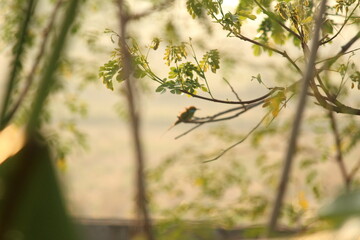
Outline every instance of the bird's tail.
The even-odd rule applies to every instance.
[[[161,137],[162,137],[170,130],[174,127],[179,123],[181,122],[179,121],[177,121],[166,130],[162,133]]]

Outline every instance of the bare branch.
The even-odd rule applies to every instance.
[[[237,93],[232,86],[227,80],[228,79],[224,78],[223,79],[227,84],[230,88],[233,93],[239,102],[241,102],[242,101],[238,95]]]
[[[264,102],[264,100],[262,100],[262,101],[245,106],[242,106],[234,108],[229,109],[225,111],[223,111],[212,116],[201,118],[196,118],[192,120],[183,122],[186,123],[190,123],[199,124],[174,138],[177,139],[189,133],[202,125],[206,123],[216,122],[228,120],[235,118],[255,107],[258,106]],[[227,117],[217,119],[217,117],[230,113],[230,112],[239,111],[240,109],[241,111],[237,113]]]
[[[217,156],[214,158],[207,160],[203,161],[203,163],[207,163],[218,160],[221,157],[230,150],[232,149],[243,142],[260,126],[271,112],[268,112],[258,123],[258,124],[249,131],[241,140],[230,146],[224,150]]]

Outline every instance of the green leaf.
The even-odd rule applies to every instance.
[[[313,21],[313,17],[311,16],[310,16],[306,18],[301,21],[302,24],[308,24],[312,22]]]
[[[334,20],[326,19],[324,23],[321,26],[322,33],[324,36],[329,34],[333,34],[334,30]]]
[[[102,78],[103,82],[103,83],[108,89],[113,90],[113,80],[114,76],[119,76],[119,71],[120,67],[119,62],[118,60],[109,60],[109,61],[99,68],[99,77]],[[122,81],[122,79],[117,78],[118,81]]]
[[[359,216],[360,212],[360,190],[355,191],[347,194],[343,194],[337,197],[333,202],[328,205],[325,206],[319,210],[319,217],[325,219],[329,220],[335,223],[335,224],[339,224],[343,222],[350,217]]]
[[[282,105],[286,99],[286,97],[284,91],[279,91],[275,96],[270,98],[266,99],[262,107],[269,107],[272,113],[273,117],[276,117],[280,111]]]
[[[171,44],[166,47],[164,57],[163,59],[166,61],[166,65],[171,66],[169,65],[173,62],[176,63],[183,60],[184,59],[186,59],[187,55],[187,53],[185,43],[181,43],[180,45],[171,45]]]
[[[220,60],[219,53],[217,49],[214,49],[209,51],[205,54],[200,62],[200,66],[201,70],[205,72],[210,68],[213,73],[216,73],[217,69],[219,69],[220,68],[219,63],[220,65]]]
[[[161,86],[157,87],[155,91],[160,93],[164,93],[166,90],[163,86],[162,84]]]
[[[247,11],[242,10],[238,11],[237,10],[236,14],[245,18],[252,19],[250,20],[255,20],[257,17],[255,15],[251,14],[251,11]]]
[[[207,87],[203,86],[201,86],[201,90],[205,92],[209,92],[208,91]]]
[[[192,17],[194,20],[197,17],[202,17],[203,13],[203,5],[197,0],[187,0],[186,3],[186,7],[188,12]]]
[[[318,173],[316,170],[313,170],[309,172],[306,176],[306,183],[308,184],[312,183],[315,179],[317,177]]]
[[[286,33],[283,28],[282,26],[273,20],[271,20],[272,25],[271,23],[272,29],[271,36],[275,43],[281,45],[285,44],[286,38]]]
[[[252,46],[253,50],[253,54],[256,56],[260,56],[262,52],[262,48],[258,45],[254,45]]]
[[[313,165],[317,163],[317,161],[313,159],[305,159],[301,161],[300,164],[300,168],[302,169],[306,169],[313,166]]]
[[[240,0],[239,3],[239,5],[237,7],[237,11],[238,11],[251,10],[249,11],[253,10],[256,4],[255,3],[253,0]]]
[[[257,80],[259,84],[260,84],[264,83],[262,82],[261,75],[259,74],[255,77],[256,76],[252,76],[251,81],[256,80]]]

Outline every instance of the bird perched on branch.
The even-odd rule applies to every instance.
[[[176,122],[166,131],[168,131],[172,128],[178,124],[182,122],[186,122],[190,120],[191,120],[194,115],[195,111],[199,109],[193,106],[189,106],[191,107],[188,107],[177,116],[178,118]]]

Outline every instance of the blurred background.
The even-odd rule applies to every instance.
[[[286,105],[274,122],[270,118],[248,139],[216,161],[206,164],[202,162],[216,156],[223,150],[240,140],[253,129],[267,112],[266,108],[259,107],[225,123],[207,124],[178,139],[174,139],[194,126],[190,124],[180,124],[167,131],[177,119],[177,115],[187,107],[193,105],[200,109],[195,116],[204,117],[226,110],[227,106],[201,100],[184,95],[175,95],[168,92],[163,94],[155,93],[157,84],[144,78],[141,83],[141,127],[151,194],[158,193],[152,206],[155,217],[171,216],[171,210],[190,218],[206,219],[212,216],[216,219],[228,214],[227,219],[238,223],[245,214],[248,221],[254,222],[266,219],[276,186],[292,120],[296,97]],[[98,75],[98,68],[109,60],[112,50],[117,47],[116,36],[106,33],[107,29],[118,32],[117,10],[112,1],[85,1],[67,45],[66,58],[61,63],[59,76],[62,89],[49,100],[49,121],[45,133],[57,148],[57,166],[66,200],[72,216],[79,218],[134,218],[134,172],[132,142],[129,130],[127,111],[121,83],[115,83],[113,91],[107,89]],[[194,21],[187,12],[184,1],[175,1],[172,7],[131,23],[128,30],[141,47],[149,46],[154,36],[162,39],[158,51],[151,51],[149,57],[152,68],[158,75],[167,76],[169,69],[162,58],[168,41],[192,41],[199,56],[209,49],[218,49],[221,57],[220,74],[209,73],[208,78],[214,97],[226,100],[236,100],[236,96],[224,79],[228,80],[241,99],[246,100],[268,93],[267,87],[288,86],[299,78],[281,56],[264,54],[255,57],[250,44],[227,36],[225,31],[209,20]],[[343,190],[340,174],[334,160],[335,151],[333,141],[330,137],[327,115],[319,106],[313,106],[306,111],[306,124],[303,128],[298,149],[301,153],[291,181],[292,186],[287,197],[287,214],[289,221],[296,224],[302,221],[311,221],[319,205]],[[11,47],[6,40],[12,29],[4,29],[2,38],[6,39],[0,43],[1,81],[0,89],[4,89],[4,84],[10,63]],[[345,145],[355,136],[359,137],[357,130],[359,123],[357,119],[344,115],[339,117],[344,121],[339,125],[343,130]],[[340,41],[320,50],[320,56],[324,58],[333,55],[350,35],[354,26],[340,35]],[[38,25],[42,24],[49,16],[52,6],[50,2],[40,1]],[[13,6],[6,1],[2,0],[1,5],[4,14],[0,16],[0,24],[12,28],[7,20]],[[241,29],[250,36],[256,36],[258,24],[262,21],[261,17],[253,21],[248,21]],[[129,8],[139,12],[150,6],[151,1],[128,1]],[[347,157],[351,166],[356,166],[359,151],[354,143],[349,149]],[[301,56],[301,50],[288,42],[284,47],[289,55],[294,57]],[[224,11],[233,11],[239,2],[235,0],[223,0]],[[355,107],[359,107],[359,94],[349,90],[350,100]],[[205,187],[200,191],[209,199],[199,200],[201,195],[196,187]],[[259,73],[266,87],[254,79]],[[165,174],[158,166],[172,167]],[[9,148],[5,142],[0,145],[2,151]],[[234,206],[239,212],[225,212]],[[353,56],[351,60],[356,62],[359,56]],[[205,204],[207,209],[193,203]],[[18,121],[21,127],[21,116]]]

